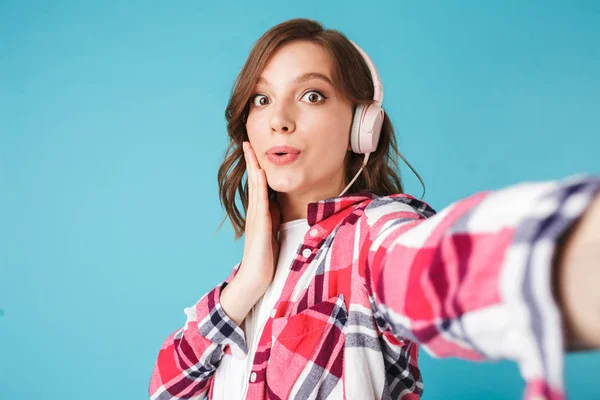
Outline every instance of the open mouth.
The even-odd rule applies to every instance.
[[[267,154],[267,158],[268,160],[276,165],[285,165],[289,164],[293,162],[299,157],[300,153],[275,152]]]

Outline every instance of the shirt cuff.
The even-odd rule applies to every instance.
[[[198,311],[207,316],[199,326],[199,330],[201,335],[214,343],[225,347],[229,346],[233,356],[240,359],[244,358],[248,353],[244,331],[225,313],[220,303],[220,296],[223,289],[228,285],[226,281],[205,295],[207,300],[199,303],[204,304],[207,309]]]

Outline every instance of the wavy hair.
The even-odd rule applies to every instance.
[[[249,102],[258,78],[270,58],[282,45],[295,41],[309,41],[322,46],[329,54],[332,61],[332,81],[337,90],[354,105],[371,103],[374,95],[373,83],[369,68],[359,52],[344,34],[336,30],[326,29],[317,21],[306,19],[292,19],[274,26],[262,35],[255,43],[244,65],[235,80],[225,113],[229,140],[223,161],[218,171],[218,181],[220,201],[227,214],[217,229],[217,232],[229,216],[235,232],[235,239],[239,239],[245,231],[245,216],[248,205],[248,195],[247,178],[243,183],[246,168],[241,142],[249,140],[245,125],[249,110]],[[423,181],[419,175],[398,150],[392,123],[386,113],[383,123],[378,145],[375,151],[371,154],[367,165],[349,189],[348,194],[366,191],[381,196],[404,192],[401,178],[398,173],[398,157],[402,158],[416,175],[425,189]],[[364,155],[350,152],[345,161],[345,182],[349,182],[359,169],[362,163]],[[240,197],[243,213],[236,203],[236,194]],[[269,198],[273,197],[275,193],[269,186]]]

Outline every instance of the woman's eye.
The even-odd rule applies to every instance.
[[[259,107],[268,104],[268,99],[266,96],[262,95],[256,95],[252,98],[252,102],[254,106],[258,106]]]
[[[306,100],[311,103],[316,103],[324,101],[326,98],[323,94],[317,91],[309,91],[301,98]]]

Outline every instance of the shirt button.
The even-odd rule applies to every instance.
[[[307,258],[311,255],[312,251],[310,250],[311,249],[305,248],[302,253],[302,255],[306,258]]]
[[[256,372],[252,372],[250,376],[250,382],[254,383],[255,382],[257,377]]]
[[[312,229],[309,234],[310,234],[311,237],[316,237],[318,234],[318,230],[316,229]]]
[[[274,318],[275,318],[276,312],[278,310],[274,309],[273,309],[271,313],[271,317]]]

